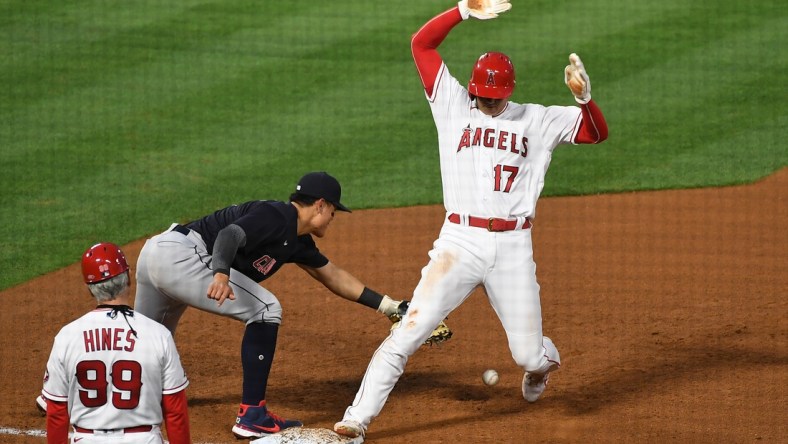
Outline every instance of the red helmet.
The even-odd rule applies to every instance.
[[[118,246],[112,243],[104,242],[95,245],[89,248],[82,256],[82,271],[85,283],[90,284],[103,281],[119,275],[125,272],[129,269],[125,256]]]
[[[495,99],[506,99],[511,95],[515,86],[515,73],[513,65],[509,57],[502,53],[496,52],[489,52],[481,55],[474,66],[468,88],[469,93],[474,96],[479,97]]]

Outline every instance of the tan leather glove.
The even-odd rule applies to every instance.
[[[424,345],[440,345],[447,341],[452,337],[453,333],[443,319],[434,329],[430,336],[425,340]],[[402,301],[399,306],[397,313],[394,314],[388,317],[392,322],[391,330],[398,328],[401,324],[402,319],[406,313],[409,307],[409,301]]]

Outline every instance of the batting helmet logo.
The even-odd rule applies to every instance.
[[[505,99],[511,96],[515,85],[515,73],[513,65],[509,57],[504,54],[497,52],[489,52],[481,55],[474,66],[468,88],[469,93],[475,97],[479,97],[495,99]]]
[[[488,70],[488,76],[486,84],[486,86],[495,86],[495,76],[494,78],[495,71],[491,70]]]
[[[125,256],[118,246],[112,243],[98,243],[90,248],[82,255],[82,270],[85,283],[90,284],[104,281],[119,275],[129,270]]]

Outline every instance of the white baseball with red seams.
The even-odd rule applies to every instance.
[[[499,380],[499,375],[497,371],[493,369],[488,369],[483,373],[482,378],[483,382],[487,385],[492,386],[497,384]]]

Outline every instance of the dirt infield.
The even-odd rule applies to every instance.
[[[542,399],[533,405],[524,402],[520,390],[522,371],[513,363],[500,325],[480,289],[448,319],[455,337],[442,348],[424,349],[413,356],[380,417],[370,427],[367,443],[696,442],[785,442],[788,426],[788,168],[758,183],[741,187],[541,199],[534,234],[537,274],[541,284],[545,334],[554,339],[564,362]],[[338,299],[291,265],[266,283],[284,305],[284,320],[268,393],[269,404],[280,415],[299,419],[311,427],[331,427],[352,400],[370,356],[388,332],[389,321],[366,308]],[[43,430],[46,421],[33,409],[52,341],[59,328],[95,305],[81,284],[78,266],[74,265],[0,293],[0,429]],[[319,246],[331,260],[360,277],[369,286],[398,298],[409,298],[442,222],[443,207],[430,206],[340,214]],[[176,341],[191,381],[188,391],[193,441],[229,444],[241,388],[240,343],[243,325],[191,309],[181,323]],[[480,378],[486,368],[496,368],[502,380],[495,387],[485,387]],[[0,442],[44,442],[42,437],[2,434]],[[141,241],[124,247],[134,269]]]

